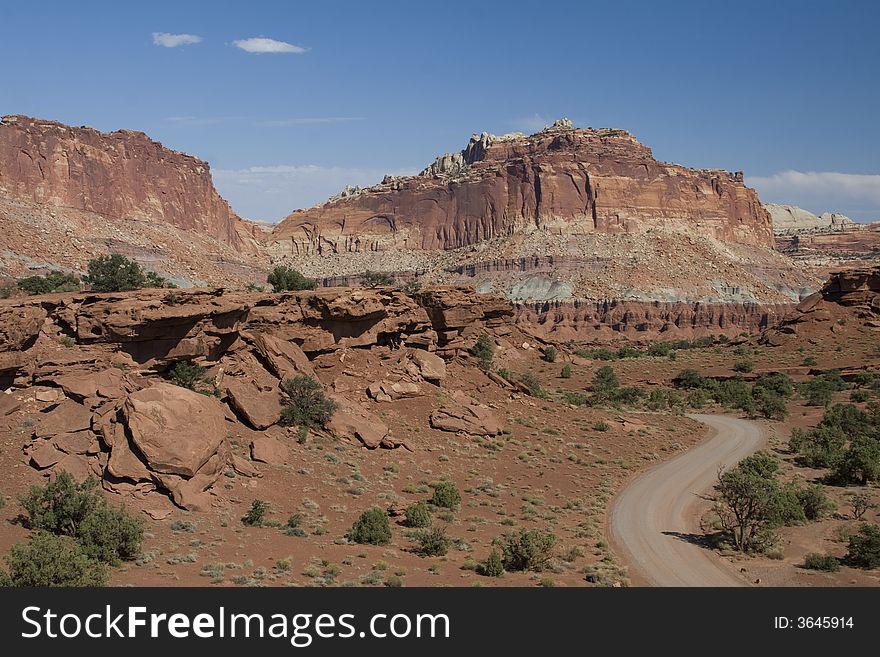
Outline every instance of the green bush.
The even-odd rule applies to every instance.
[[[612,366],[603,366],[596,371],[592,379],[592,391],[598,396],[604,398],[609,398],[614,391],[619,387],[619,381]]]
[[[607,422],[601,420],[594,423],[593,429],[600,432],[608,432],[611,428]]]
[[[526,372],[521,375],[520,380],[525,387],[530,396],[542,399],[547,398],[547,393],[542,387],[537,377],[532,372]]]
[[[840,461],[847,438],[846,434],[837,427],[819,426],[811,430],[805,430],[798,428],[793,429],[789,442],[789,448],[798,454],[803,464],[812,467],[830,467]]]
[[[387,273],[368,270],[361,274],[360,278],[362,285],[372,288],[384,286],[389,286],[393,284],[393,277]]]
[[[449,549],[451,542],[446,533],[445,529],[439,527],[435,527],[431,529],[419,531],[416,535],[416,539],[418,543],[418,553],[422,556],[445,556]]]
[[[130,291],[143,288],[147,283],[147,277],[138,263],[119,254],[100,256],[88,262],[88,275],[83,279],[90,284],[92,290],[100,292],[111,292]]]
[[[880,566],[880,526],[863,523],[860,527],[858,533],[850,537],[846,557],[847,562],[856,567],[870,569]]]
[[[423,528],[431,525],[431,510],[424,501],[420,501],[407,507],[405,511],[405,526],[413,528]]]
[[[616,355],[618,359],[636,358],[640,357],[642,353],[636,349],[628,346],[625,346],[618,349]]]
[[[710,402],[710,398],[706,391],[700,388],[697,388],[689,391],[686,398],[686,401],[689,406],[695,409],[700,409],[705,407]]]
[[[494,354],[494,349],[491,340],[487,334],[483,333],[479,337],[470,351],[476,358],[480,367],[484,370],[491,370]]]
[[[417,279],[413,279],[406,282],[400,286],[401,291],[410,296],[420,291],[422,287],[421,282]]]
[[[853,483],[864,486],[872,482],[880,481],[880,440],[873,436],[861,435],[853,439],[849,446],[832,466],[832,476],[839,482],[845,484]]]
[[[610,395],[610,400],[613,404],[617,405],[632,406],[637,405],[646,394],[643,389],[636,387],[621,387],[612,391]]]
[[[652,344],[647,348],[646,353],[648,356],[657,357],[668,357],[674,352],[673,345],[667,342],[658,342]]]
[[[41,531],[31,534],[29,541],[13,545],[5,559],[8,569],[6,573],[0,571],[0,585],[20,587],[74,587],[105,586],[108,580],[108,571],[106,565],[89,558],[77,541],[68,536],[59,536]]]
[[[265,515],[268,510],[268,503],[258,499],[253,501],[251,506],[247,513],[243,516],[241,520],[244,525],[254,527],[258,527],[263,525],[265,521]]]
[[[117,565],[122,561],[134,560],[140,552],[144,534],[144,520],[131,514],[123,507],[102,506],[88,515],[81,524],[79,538],[83,550],[89,557],[111,565]]]
[[[572,368],[570,364],[566,363],[561,370],[561,378],[567,379],[572,377]]]
[[[79,536],[81,527],[86,518],[104,505],[104,499],[97,489],[98,481],[91,476],[79,485],[68,472],[62,471],[51,481],[42,486],[32,486],[26,494],[20,496],[19,500],[28,515],[28,526],[32,529],[74,537]]]
[[[552,346],[546,346],[543,351],[543,359],[547,362],[551,363],[555,362],[558,354],[558,352],[556,348]]]
[[[755,410],[767,419],[782,421],[788,416],[788,409],[786,399],[773,389],[755,385],[752,390],[752,397],[754,401]]]
[[[36,275],[20,279],[17,283],[18,288],[32,295],[65,292],[79,291],[79,279],[71,274],[65,273],[58,271],[53,271],[44,276]]]
[[[850,507],[853,518],[858,520],[862,518],[867,511],[878,507],[876,504],[872,502],[870,496],[864,493],[855,493],[850,498]]]
[[[848,387],[836,369],[813,377],[807,382],[800,385],[799,390],[802,395],[810,406],[827,406],[831,403],[834,393],[844,390]]]
[[[850,394],[850,400],[855,403],[862,403],[866,402],[870,399],[871,395],[869,391],[864,389],[855,389]]]
[[[701,388],[705,382],[705,378],[693,369],[684,369],[672,380],[676,387],[691,389]]]
[[[277,265],[267,277],[267,283],[271,285],[275,293],[291,291],[314,290],[317,286],[317,281],[304,276],[298,271],[288,266],[282,265]]]
[[[508,534],[501,540],[502,548],[502,563],[505,570],[512,571],[532,571],[539,572],[545,568],[552,557],[552,550],[556,542],[555,534],[538,530],[527,530],[523,527],[518,534]]]
[[[387,514],[376,506],[363,512],[356,522],[353,525],[347,535],[348,539],[358,544],[387,545],[391,539],[391,530]]]
[[[303,375],[298,376],[284,380],[281,387],[285,397],[282,407],[280,420],[281,424],[288,426],[313,427],[323,426],[331,419],[336,410],[337,406],[335,402],[325,396],[322,386],[313,376]]]
[[[833,501],[829,499],[822,486],[815,484],[798,490],[796,494],[800,505],[802,507],[805,518],[810,521],[817,521],[831,514],[837,508]]]
[[[739,361],[734,364],[733,369],[737,372],[748,373],[752,372],[754,367],[754,363],[750,360],[745,359]]]
[[[561,392],[561,396],[564,402],[576,406],[581,406],[590,405],[591,401],[588,396],[580,392],[563,390]]]
[[[192,390],[196,390],[197,386],[205,381],[206,373],[206,369],[202,366],[190,360],[185,360],[176,362],[169,372],[169,379],[176,385]]]
[[[810,553],[805,556],[804,563],[804,568],[814,570],[830,572],[836,572],[840,570],[840,562],[836,557],[829,555],[824,555],[817,553]]]
[[[809,367],[812,367],[817,365],[817,359],[811,356],[808,356],[803,359],[802,365]]]
[[[480,569],[480,574],[490,577],[500,577],[505,573],[502,558],[497,550],[493,549]]]
[[[442,481],[432,485],[433,493],[431,503],[438,507],[454,510],[458,509],[461,502],[461,496],[457,488],[453,482],[447,481]]]

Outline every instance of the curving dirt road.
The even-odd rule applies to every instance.
[[[655,586],[743,586],[749,583],[723,567],[715,554],[699,545],[700,533],[696,523],[701,511],[708,503],[702,496],[709,493],[716,480],[718,466],[729,467],[761,447],[765,439],[760,427],[749,421],[725,416],[693,414],[691,418],[707,424],[715,430],[715,435],[698,446],[646,472],[627,486],[617,498],[612,509],[609,525],[613,542],[625,555],[631,569],[636,571],[636,580]]]

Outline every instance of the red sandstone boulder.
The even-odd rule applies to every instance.
[[[357,404],[339,395],[330,395],[337,405],[337,409],[326,428],[339,438],[354,439],[364,444],[367,448],[374,449],[385,443],[390,429],[379,418]]]
[[[34,434],[37,438],[47,438],[59,434],[76,432],[90,429],[92,420],[92,412],[77,402],[70,400],[64,400],[53,409],[43,415],[35,427]]]
[[[133,393],[126,398],[122,410],[133,443],[143,455],[150,470],[157,473],[193,477],[218,451],[225,439],[227,431],[223,409],[217,400],[184,388],[163,382]]]
[[[279,440],[267,435],[263,435],[256,438],[252,441],[250,446],[251,458],[255,461],[276,465],[282,465],[288,461],[288,449],[286,445]]]
[[[277,387],[264,388],[249,380],[226,378],[224,383],[229,404],[246,423],[256,430],[263,430],[278,422],[280,415],[280,394]]]
[[[463,432],[476,435],[497,435],[502,433],[503,426],[492,411],[476,402],[460,392],[456,392],[451,401],[433,412],[430,417],[430,424],[434,428],[450,432]]]

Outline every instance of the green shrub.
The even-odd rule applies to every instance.
[[[0,572],[0,585],[20,587],[72,587],[105,586],[108,580],[108,571],[105,565],[88,557],[76,540],[68,536],[58,536],[38,530],[32,534],[27,542],[13,545],[5,559],[9,573]]]
[[[812,521],[817,521],[831,514],[837,508],[833,501],[829,499],[822,486],[815,484],[798,490],[796,494],[800,505],[807,520]]]
[[[490,577],[500,577],[505,573],[503,562],[501,556],[497,550],[493,549],[490,553],[486,560],[479,570],[480,574]]]
[[[439,527],[435,527],[431,529],[419,531],[416,535],[416,539],[418,543],[418,553],[422,556],[445,556],[449,549],[451,542],[446,533],[445,529]]]
[[[145,274],[144,287],[149,288],[161,288],[166,287],[167,281],[157,273],[153,271],[146,271]],[[169,287],[175,287],[177,286],[169,285]]]
[[[491,340],[487,334],[483,333],[479,337],[470,351],[476,358],[480,367],[484,370],[491,370],[494,354],[494,349]]]
[[[322,386],[313,376],[305,375],[298,376],[284,380],[281,387],[285,397],[282,407],[280,420],[281,424],[288,426],[313,427],[323,426],[331,419],[336,410],[337,406],[335,402],[325,396]]]
[[[558,352],[556,348],[552,346],[546,346],[543,351],[543,359],[547,362],[551,363],[555,362],[558,354]]]
[[[32,486],[26,494],[20,496],[19,500],[28,515],[28,526],[32,529],[74,537],[79,536],[81,527],[86,518],[105,504],[104,499],[97,489],[98,481],[91,476],[79,485],[68,472],[62,471],[51,481],[42,486]]]
[[[591,388],[595,396],[600,399],[609,399],[619,386],[619,381],[612,366],[603,366],[596,371],[593,376]]]
[[[829,555],[824,555],[817,553],[810,553],[805,556],[804,563],[804,568],[814,570],[830,572],[836,572],[840,570],[840,562],[836,557]]]
[[[389,286],[393,284],[393,277],[387,273],[368,270],[360,275],[361,283],[365,286],[372,288],[384,286]]]
[[[705,378],[693,369],[684,369],[672,380],[676,387],[691,389],[701,388],[705,382]]]
[[[704,408],[710,401],[708,393],[700,387],[689,391],[686,398],[688,406],[698,409]]]
[[[442,481],[432,485],[433,493],[431,503],[438,507],[454,510],[458,509],[461,502],[461,496],[457,488],[453,482],[447,481]]]
[[[265,521],[265,515],[268,510],[268,503],[258,499],[253,501],[251,506],[247,513],[243,516],[241,520],[244,525],[254,527],[259,527],[263,525]]]
[[[88,515],[81,524],[79,536],[83,551],[91,558],[112,565],[117,565],[122,561],[134,560],[140,552],[144,534],[144,520],[131,514],[123,507],[102,506]]]
[[[304,537],[308,535],[300,526],[302,522],[303,518],[302,514],[296,513],[289,516],[282,530],[287,536]]]
[[[65,273],[58,271],[53,271],[44,276],[36,275],[20,279],[17,283],[18,288],[32,295],[65,292],[79,291],[79,279],[71,274]]]
[[[794,390],[794,385],[790,376],[780,372],[774,372],[760,375],[754,384],[753,393],[755,388],[764,390],[768,390],[785,399],[789,399],[793,396]]]
[[[782,421],[788,416],[788,409],[786,399],[773,389],[755,385],[752,390],[752,397],[754,401],[755,410],[767,419]]]
[[[834,393],[844,390],[847,386],[837,370],[832,370],[813,377],[807,382],[800,385],[800,392],[810,406],[827,406],[831,403]]]
[[[547,394],[541,385],[537,377],[532,372],[526,372],[521,375],[520,379],[530,396],[542,399],[546,398]]]
[[[527,530],[523,527],[518,534],[509,534],[502,538],[502,563],[505,570],[512,571],[532,571],[539,572],[545,568],[552,557],[552,550],[556,542],[555,534],[538,530]]]
[[[611,427],[607,422],[601,420],[594,423],[593,429],[600,432],[605,432],[609,431]]]
[[[410,296],[420,291],[422,287],[421,282],[417,279],[413,279],[406,282],[400,286],[401,291]]]
[[[863,486],[876,481],[880,481],[880,440],[873,436],[867,435],[861,435],[856,437],[851,441],[849,446],[832,466],[832,474],[834,479],[843,484],[855,483]]]
[[[625,346],[618,349],[616,354],[618,359],[637,358],[641,356],[641,352],[634,348],[629,346]]]
[[[808,356],[803,359],[802,364],[805,366],[812,367],[817,365],[817,359],[811,356]]]
[[[789,485],[782,487],[776,486],[776,490],[773,498],[771,502],[770,519],[770,527],[803,525],[807,519],[799,497],[797,488],[793,485]],[[774,476],[773,483],[776,483]]]
[[[850,400],[855,403],[860,403],[867,402],[871,396],[869,391],[864,389],[855,389],[850,394]]]
[[[674,352],[673,345],[667,342],[658,342],[652,344],[647,348],[646,353],[648,356],[657,357],[668,357]]]
[[[431,525],[431,510],[424,501],[420,501],[407,507],[405,511],[405,526],[413,528],[423,528]]]
[[[391,541],[391,530],[387,514],[376,506],[363,512],[356,522],[352,526],[347,536],[348,539],[359,544],[386,545]]]
[[[570,364],[566,363],[561,370],[561,378],[567,379],[572,377],[572,368]]]
[[[623,387],[613,390],[610,396],[610,400],[616,405],[634,406],[639,403],[646,393],[643,389],[636,387]]]
[[[830,467],[840,461],[847,438],[845,433],[838,428],[821,425],[811,430],[805,430],[798,428],[793,429],[789,442],[789,448],[800,456],[801,462],[810,467]]]
[[[857,520],[861,519],[867,511],[878,507],[876,504],[872,502],[869,495],[862,493],[855,493],[850,498],[850,507],[853,518]]]
[[[738,372],[747,373],[751,373],[754,367],[754,363],[750,360],[745,359],[736,362],[733,367],[734,371]]]
[[[566,403],[577,406],[589,405],[591,402],[590,398],[585,394],[575,391],[564,391],[561,392],[562,398]]]
[[[196,390],[197,386],[205,381],[206,373],[206,369],[202,366],[190,360],[183,360],[177,362],[171,369],[169,373],[169,379],[176,385],[192,390]]]
[[[291,291],[314,290],[317,286],[317,281],[304,276],[298,271],[288,266],[282,265],[277,265],[267,277],[267,283],[271,285],[275,293]]]
[[[846,560],[855,567],[870,569],[880,566],[880,526],[863,523],[860,527],[858,533],[850,537],[846,556]]]
[[[130,291],[143,288],[147,283],[147,279],[141,267],[138,263],[119,254],[100,256],[88,262],[88,275],[83,279],[90,284],[92,290],[100,292],[111,292]]]

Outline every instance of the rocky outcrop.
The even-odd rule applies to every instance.
[[[463,432],[468,434],[492,436],[502,434],[503,426],[492,411],[485,406],[457,391],[451,400],[440,408],[431,413],[429,420],[432,427],[446,432]]]
[[[765,204],[765,208],[769,212],[773,222],[773,230],[776,235],[788,235],[806,232],[820,232],[843,231],[855,228],[855,222],[845,215],[839,213],[825,212],[818,216],[797,206],[773,204]]]
[[[760,342],[767,345],[792,347],[802,343],[825,344],[844,344],[854,332],[865,331],[871,332],[880,331],[880,266],[850,270],[833,273],[821,290],[805,299],[783,318],[762,333]]]
[[[521,330],[546,340],[558,341],[580,339],[586,335],[598,340],[614,340],[622,337],[645,341],[699,337],[713,335],[735,336],[743,332],[758,332],[782,318],[795,304],[763,304],[709,303],[614,301],[599,302],[576,301],[568,302],[522,303],[516,305],[515,322]]]
[[[109,219],[137,219],[161,222],[209,236],[240,251],[256,251],[257,232],[237,216],[215,190],[207,163],[192,156],[167,149],[140,132],[125,130],[107,133],[84,127],[73,127],[52,121],[14,115],[1,117],[0,126],[0,196],[92,212]]]
[[[386,179],[383,183],[310,209],[294,212],[273,230],[271,250],[277,255],[330,254],[401,249],[428,250],[455,249],[495,238],[541,230],[558,236],[597,233],[642,233],[659,227],[711,235],[725,242],[770,246],[772,242],[771,220],[754,191],[744,186],[742,174],[718,170],[697,170],[655,161],[650,149],[623,130],[575,129],[561,122],[534,135],[474,136],[462,152],[442,157],[418,176]]]

